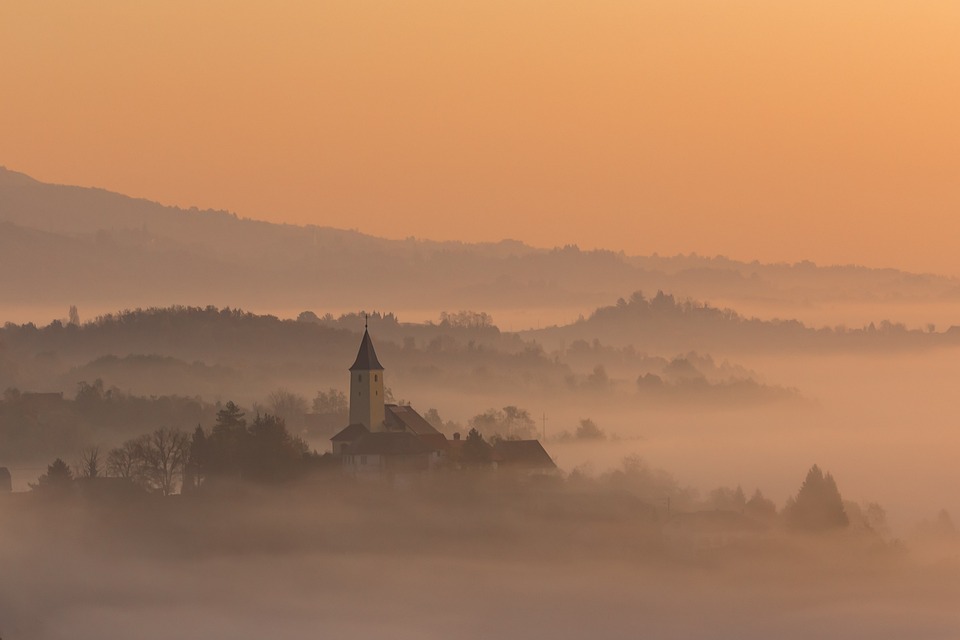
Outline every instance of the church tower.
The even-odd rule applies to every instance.
[[[349,416],[350,424],[362,424],[371,432],[385,431],[384,421],[385,415],[383,368],[377,358],[374,347],[365,323],[365,329],[356,360],[350,368],[350,397]]]

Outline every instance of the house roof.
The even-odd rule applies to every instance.
[[[379,455],[390,456],[428,454],[435,450],[415,435],[407,432],[374,432],[362,435],[358,441],[353,444],[347,445],[347,453],[351,455]]]
[[[368,330],[365,329],[361,342],[357,357],[354,363],[350,368],[350,371],[361,370],[378,370],[382,371],[384,369],[378,359],[371,339]]]
[[[452,459],[458,461],[462,459],[464,447],[468,440],[465,438],[461,439],[447,440],[447,449]],[[484,440],[481,440],[479,445],[481,449],[485,450],[489,456],[489,461],[494,462],[500,462],[502,459],[493,446]]]
[[[418,436],[431,436],[442,435],[439,431],[421,416],[418,412],[408,405],[387,404],[385,407],[385,421],[387,429],[391,431],[408,431]]]
[[[332,441],[354,441],[360,438],[364,434],[369,433],[369,431],[363,424],[357,423],[349,425],[329,439]]]
[[[538,440],[498,440],[494,446],[494,451],[505,465],[513,465],[531,468],[553,469],[557,466]]]

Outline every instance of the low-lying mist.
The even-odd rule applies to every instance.
[[[0,631],[4,638],[71,639],[202,637],[206,638],[305,637],[487,638],[493,636],[545,638],[695,637],[700,638],[952,638],[959,630],[955,609],[960,587],[956,539],[930,556],[870,533],[796,534],[774,527],[741,530],[678,528],[665,512],[633,498],[640,485],[587,484],[546,479],[461,477],[409,487],[380,483],[366,485],[326,479],[294,487],[233,490],[225,493],[129,503],[75,500],[0,501],[3,527],[0,533]]]

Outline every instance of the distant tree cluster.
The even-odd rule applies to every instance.
[[[536,424],[528,411],[511,405],[499,409],[490,409],[470,419],[468,425],[471,429],[476,431],[505,439],[530,439],[536,437]]]
[[[130,434],[132,427],[140,431],[159,428],[167,424],[196,424],[213,417],[214,407],[198,399],[179,396],[161,396],[145,397],[128,394],[115,387],[107,387],[100,378],[91,382],[79,381],[74,399],[67,398],[59,393],[31,393],[8,387],[0,398],[0,449],[7,460],[29,460],[67,450],[77,451],[86,443],[107,440],[115,442]]]
[[[209,433],[198,425],[192,435],[182,430],[163,427],[129,440],[107,452],[104,459],[98,447],[87,448],[81,454],[75,470],[58,457],[32,487],[36,492],[51,494],[65,491],[77,479],[95,481],[102,478],[116,478],[149,492],[166,496],[198,489],[208,482],[225,479],[272,483],[293,479],[303,472],[312,458],[304,441],[290,434],[282,418],[271,414],[257,414],[253,421],[248,423],[245,412],[233,402],[229,402],[217,412],[215,423]]]
[[[334,388],[330,388],[326,391],[320,390],[317,394],[312,403],[312,412],[318,414],[333,414],[339,416],[347,416],[349,409],[349,405],[348,400],[344,392]]]
[[[456,328],[471,329],[484,329],[493,327],[494,323],[491,315],[484,312],[466,311],[460,311],[456,312],[442,312],[440,315],[440,324]]]
[[[424,419],[435,428],[443,433],[449,435],[460,432],[462,428],[461,424],[452,420],[444,420],[436,408],[429,408],[423,415]]]
[[[579,441],[601,441],[607,439],[607,434],[590,418],[580,419],[579,423],[572,433],[568,430],[564,430],[557,435],[555,439],[560,442]]]
[[[209,480],[224,479],[239,479],[260,482],[274,482],[294,479],[302,470],[302,463],[309,449],[303,440],[290,434],[282,418],[271,414],[258,414],[249,425],[242,409],[232,402],[228,402],[217,414],[216,422],[209,434],[199,425],[195,431],[190,442],[185,485],[191,489],[198,488]]]

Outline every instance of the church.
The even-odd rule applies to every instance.
[[[457,433],[450,440],[410,406],[385,403],[384,368],[379,361],[366,325],[357,356],[350,369],[349,402],[349,424],[331,438],[332,454],[340,459],[344,472],[365,476],[376,476],[427,472],[442,468],[460,468],[463,441]],[[512,468],[536,472],[553,471],[557,467],[538,440],[499,440],[489,447],[489,466],[496,468]]]

